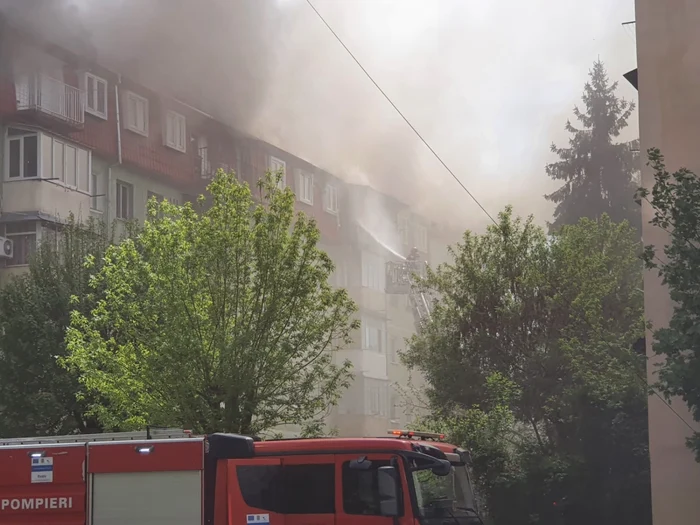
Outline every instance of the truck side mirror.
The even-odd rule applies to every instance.
[[[396,468],[392,466],[382,466],[377,469],[378,487],[379,491],[380,513],[382,516],[395,517],[400,515],[399,498],[399,490],[398,473]]]
[[[358,458],[350,461],[349,468],[352,470],[358,470],[365,471],[370,469],[372,465],[372,461],[368,460],[366,456],[361,456]]]
[[[434,474],[438,476],[442,477],[446,476],[450,474],[452,470],[452,466],[450,462],[446,460],[438,460],[439,464],[431,469]]]

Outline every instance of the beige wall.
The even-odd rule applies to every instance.
[[[636,13],[639,83],[639,108],[641,147],[643,152],[652,147],[658,147],[666,157],[669,169],[673,170],[684,166],[700,174],[700,41],[697,30],[700,25],[700,3],[696,0],[636,0]],[[657,396],[650,396],[649,401],[650,445],[654,525],[695,525],[700,523],[700,464],[696,463],[684,442],[690,430]],[[673,310],[668,292],[653,271],[645,274],[645,312],[655,328],[666,326]],[[647,224],[653,212],[646,204],[642,209],[645,222],[643,234],[645,244],[663,245],[668,241],[665,233]],[[648,375],[650,383],[655,380],[655,365],[658,361],[651,348],[652,336],[647,334]],[[689,423],[699,429],[681,400],[675,400],[672,407]],[[653,186],[653,175],[646,166],[642,174],[644,186]]]

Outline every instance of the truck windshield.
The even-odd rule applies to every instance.
[[[475,505],[475,500],[465,464],[453,464],[451,471],[447,476],[439,476],[433,473],[431,469],[415,471],[412,474],[417,506],[417,514],[422,524],[431,525],[452,522],[460,525],[480,522]]]

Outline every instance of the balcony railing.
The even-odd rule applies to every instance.
[[[80,126],[84,125],[85,105],[84,92],[63,82],[43,74],[32,74],[20,78],[16,83],[17,111],[35,111],[55,118],[75,126]]]

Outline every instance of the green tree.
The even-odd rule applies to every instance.
[[[149,201],[148,218],[140,235],[108,249],[103,266],[91,286],[104,289],[91,312],[74,311],[67,338],[69,354],[63,363],[77,374],[87,391],[106,398],[109,403],[92,405],[93,412],[106,427],[139,428],[145,425],[182,425],[200,432],[226,431],[250,434],[268,430],[282,424],[300,424],[317,431],[319,420],[351,381],[350,363],[334,364],[334,350],[350,341],[349,333],[358,327],[352,316],[356,308],[345,290],[335,290],[327,283],[334,266],[328,255],[318,248],[319,232],[313,219],[294,212],[294,195],[289,189],[281,191],[271,173],[259,183],[260,193],[257,204],[248,186],[237,181],[235,175],[219,172],[208,188],[209,198],[200,197],[196,206]]]
[[[402,355],[407,365],[424,373],[429,385],[427,393],[437,425],[446,426],[448,433],[473,451],[475,476],[494,522],[499,525],[596,523],[614,525],[650,523],[650,497],[644,359],[631,350],[644,331],[641,260],[635,232],[627,223],[615,224],[604,214],[599,220],[584,219],[549,236],[530,220],[513,219],[509,208],[483,236],[466,232],[462,243],[451,250],[452,261],[431,271],[423,284],[441,299],[434,304],[432,320]]]
[[[658,371],[658,381],[656,385],[666,396],[669,401],[675,396],[681,397],[687,404],[695,420],[700,422],[700,326],[697,320],[700,313],[700,191],[700,182],[695,174],[684,168],[672,174],[666,169],[665,160],[659,149],[649,149],[649,164],[654,171],[655,183],[651,191],[641,188],[637,195],[649,203],[655,213],[650,224],[667,231],[671,242],[661,249],[650,245],[645,247],[644,259],[648,269],[655,269],[668,287],[675,307],[668,327],[655,330],[653,348],[655,353],[666,358]],[[695,433],[687,442],[688,446],[696,452],[696,460],[700,462],[700,433]]]
[[[550,225],[552,232],[566,224],[574,224],[582,217],[597,218],[606,213],[616,222],[627,221],[641,232],[641,216],[639,206],[635,204],[634,195],[637,185],[637,174],[639,170],[638,141],[627,143],[614,142],[624,128],[635,106],[627,101],[616,96],[617,82],[610,84],[603,62],[596,61],[590,73],[590,82],[586,83],[582,100],[585,106],[585,112],[575,106],[574,114],[582,127],[577,128],[568,120],[565,128],[571,135],[568,148],[561,148],[552,143],[551,149],[560,159],[546,166],[546,172],[554,180],[563,181],[563,186],[544,198],[555,203],[554,222]]]
[[[93,220],[79,223],[72,215],[57,231],[45,230],[43,239],[36,252],[31,258],[28,272],[11,280],[0,292],[0,435],[7,437],[57,434],[75,432],[96,432],[100,430],[99,422],[88,415],[85,400],[76,400],[76,392],[82,391],[78,378],[58,365],[56,358],[66,354],[65,336],[70,318],[72,296],[86,297],[90,290],[89,283],[92,273],[99,270],[103,255],[113,238],[103,223]],[[84,260],[89,255],[93,255],[96,265],[93,269],[84,268]],[[87,297],[79,308],[86,308],[89,304]]]

